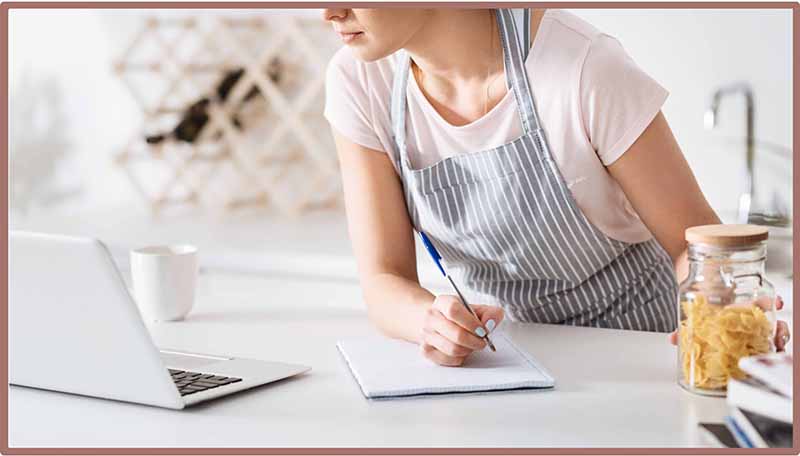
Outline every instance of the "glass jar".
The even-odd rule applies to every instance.
[[[746,377],[738,366],[739,358],[775,351],[774,338],[776,328],[775,289],[765,276],[766,245],[768,228],[752,225],[707,225],[688,229],[685,234],[688,242],[689,274],[679,287],[678,314],[678,383],[688,391],[706,395],[725,396],[728,379]]]

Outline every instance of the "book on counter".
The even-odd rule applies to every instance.
[[[729,380],[727,390],[727,402],[732,407],[749,411],[789,424],[793,423],[793,412],[792,387],[793,383],[792,366],[792,356],[784,353],[776,353],[742,358],[739,362],[739,366],[749,377],[741,380],[735,379]]]
[[[753,444],[750,441],[747,436],[736,422],[732,416],[726,416],[724,419],[726,427],[736,443],[735,447],[742,448],[754,448]]]
[[[730,413],[725,419],[725,424],[707,423],[699,423],[707,443],[717,447],[766,448],[792,448],[793,399],[792,356],[784,353],[776,353],[742,358],[739,362],[739,366],[749,377],[744,379],[732,379],[728,382],[727,397]]]
[[[792,425],[788,423],[777,420],[761,415],[757,413],[733,407],[729,417],[735,426],[737,431],[736,433],[732,432],[736,438],[737,433],[743,434],[744,438],[743,441],[747,444],[749,448],[792,448]],[[732,424],[728,422],[730,430]],[[743,446],[740,441],[740,446],[745,447]]]
[[[793,360],[791,354],[783,352],[745,357],[741,358],[738,363],[739,368],[746,373],[752,378],[761,382],[782,395],[791,398],[793,395]]]
[[[733,407],[730,411],[730,415],[724,418],[724,424],[714,423],[699,423],[704,440],[711,446],[719,448],[792,448],[792,425],[751,412]]]
[[[729,406],[748,410],[773,419],[786,423],[792,423],[793,406],[793,402],[791,398],[783,395],[761,382],[753,378],[747,378],[742,380],[732,379],[728,382],[727,393],[727,401]]]
[[[699,423],[703,437],[710,446],[717,448],[738,448],[740,447],[726,425],[718,423]]]

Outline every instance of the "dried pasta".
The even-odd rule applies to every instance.
[[[720,306],[709,304],[703,294],[698,294],[691,300],[681,302],[684,318],[680,324],[680,335],[681,363],[684,382],[689,386],[705,389],[724,389],[730,377],[739,379],[746,376],[738,367],[738,361],[742,357],[769,352],[771,347],[772,324],[763,310],[755,305],[749,304],[741,306],[736,305]]]

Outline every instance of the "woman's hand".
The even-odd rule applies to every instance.
[[[777,325],[774,343],[776,347],[777,351],[784,351],[787,343],[790,338],[790,333],[786,322],[778,320]],[[770,300],[759,299],[754,302],[764,310],[769,310],[770,306]],[[671,344],[677,345],[678,337],[678,333],[677,330],[669,334],[668,338]],[[778,296],[775,303],[776,310],[780,310],[785,306],[782,297]]]
[[[420,346],[424,356],[437,364],[447,366],[460,366],[473,351],[480,350],[486,348],[486,343],[482,337],[494,330],[500,323],[504,317],[504,312],[502,308],[496,306],[480,305],[470,305],[479,318],[476,318],[465,309],[458,297],[447,295],[437,296],[432,305],[426,312]]]

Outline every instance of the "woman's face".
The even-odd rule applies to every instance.
[[[431,14],[430,9],[399,8],[359,9],[335,9],[331,8],[323,10],[323,16],[326,21],[330,22],[344,43],[351,48],[362,61],[373,61],[387,56],[404,47],[408,42],[424,24]]]

